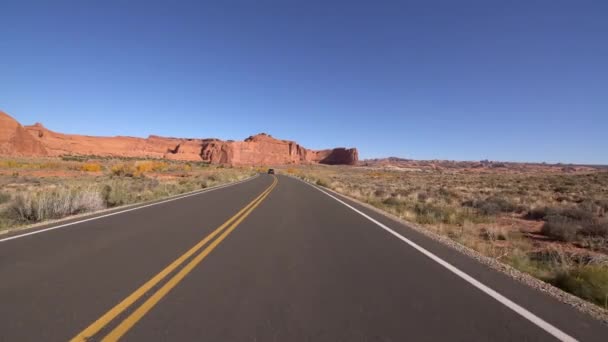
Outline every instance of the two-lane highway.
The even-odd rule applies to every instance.
[[[0,341],[123,340],[128,341],[393,341],[448,340],[471,341],[539,341],[566,340],[605,341],[608,334],[606,326],[547,296],[487,267],[400,224],[338,196],[285,176],[262,175],[246,182],[180,199],[10,240],[0,239]]]

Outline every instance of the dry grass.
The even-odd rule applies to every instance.
[[[407,172],[391,169],[355,167],[302,166],[282,171],[372,205],[401,218],[418,224],[488,256],[508,264],[583,298],[603,306],[603,297],[608,295],[608,172],[566,173],[521,172],[517,173],[495,172],[475,172],[459,170],[428,170]]]
[[[19,193],[9,207],[8,215],[14,218],[16,222],[38,222],[50,219],[56,219],[71,215],[103,209],[105,207],[100,193],[96,187],[79,188],[75,187],[62,186],[54,189],[40,189],[29,192]]]
[[[254,170],[247,168],[228,168],[204,164],[153,160],[126,160],[106,158],[98,158],[92,159],[71,157],[64,160],[59,158],[17,159],[0,159],[0,230],[50,219],[55,219],[86,212],[157,199],[242,179],[254,174]]]
[[[102,170],[102,165],[98,163],[88,162],[81,165],[80,169],[81,171],[92,172],[101,172]]]

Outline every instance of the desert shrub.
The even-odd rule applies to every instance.
[[[256,172],[261,173],[266,173],[268,169],[266,166],[259,166],[255,168]],[[222,167],[224,166],[220,164],[219,166],[218,164],[218,168]]]
[[[13,223],[5,212],[0,212],[0,230],[2,230],[11,227]]]
[[[0,163],[0,167],[10,169],[19,168],[20,164],[20,163],[15,160],[1,160]]]
[[[602,306],[606,305],[608,294],[608,268],[596,265],[594,266],[585,266],[576,268],[558,273],[555,278],[550,281],[553,285],[573,294]]]
[[[500,213],[504,213],[513,212],[517,210],[517,206],[509,201],[501,197],[496,196],[492,196],[482,200],[474,201],[473,206],[478,209],[481,214],[491,216],[496,215]]]
[[[209,187],[213,186],[234,180],[233,175],[231,174],[226,173],[222,172],[217,172],[201,177],[204,181],[205,187]]]
[[[390,206],[398,206],[403,204],[403,202],[402,201],[395,197],[388,197],[381,202],[384,204]]]
[[[168,166],[168,164],[164,162],[158,161],[139,161],[135,163],[135,166],[136,174],[140,175],[149,172],[159,172],[165,170]]]
[[[572,207],[564,208],[561,210],[560,215],[567,217],[574,220],[585,221],[589,221],[593,219],[593,213],[592,209],[589,208],[585,209],[580,206],[578,207]]]
[[[148,199],[153,199],[152,192],[155,187],[158,186],[158,181],[146,179],[147,178],[134,178],[132,179],[127,178],[123,179],[116,179],[107,183],[102,187],[101,194],[104,202],[107,207],[112,207],[139,202],[140,201]]]
[[[320,178],[318,179],[317,179],[315,183],[320,186],[324,187],[328,187],[329,186],[329,182],[327,180]]]
[[[608,199],[598,199],[600,200],[596,200],[596,205],[600,207],[604,212],[608,211]]]
[[[459,215],[454,208],[452,208],[419,202],[414,205],[414,211],[416,215],[416,222],[423,224],[433,224],[441,222],[446,223],[454,224],[461,223],[462,220],[459,219]]]
[[[101,194],[96,189],[90,188],[76,188],[72,189],[65,187],[52,190],[41,190],[34,192],[24,193],[17,195],[10,208],[13,215],[18,221],[27,222],[36,222],[48,219],[55,219],[75,214],[98,210],[104,208],[104,204]]]
[[[608,220],[601,220],[597,219],[592,221],[588,223],[583,226],[580,232],[582,235],[594,237],[599,237],[608,238]]]
[[[546,273],[540,270],[547,270],[548,267],[530,258],[529,254],[526,250],[514,249],[510,254],[506,260],[506,262],[515,268],[519,270],[533,275],[538,278],[545,280],[548,278]]]
[[[569,189],[568,187],[564,186],[558,186],[554,188],[553,191],[557,193],[567,193]]]
[[[11,195],[8,193],[4,192],[0,192],[0,204],[3,204],[11,200]]]
[[[373,195],[380,198],[386,196],[387,194],[386,190],[382,189],[376,189],[375,191],[374,189]]]
[[[112,165],[111,170],[112,175],[122,177],[134,177],[138,174],[137,170],[132,164],[120,163],[121,164]]]
[[[210,182],[204,177],[199,177],[197,180],[199,187],[199,188],[204,189],[210,186]]]
[[[546,221],[549,217],[560,216],[565,217],[572,220],[579,221],[588,221],[592,220],[594,216],[593,212],[591,208],[579,207],[567,207],[563,208],[545,207],[535,208],[527,212],[526,218],[531,219],[538,219]]]
[[[106,184],[102,187],[101,194],[104,204],[108,207],[114,206],[110,204],[111,200],[111,196],[112,192],[113,189],[111,185],[107,184]]]
[[[416,197],[419,202],[426,202],[429,198],[430,197],[428,193],[424,192],[420,192],[416,194]]]
[[[480,232],[480,237],[481,237],[485,240],[493,241],[498,240],[507,240],[507,234],[504,229],[497,228],[493,227],[489,227],[487,228],[482,228]]]
[[[74,155],[62,155],[61,158],[64,161],[77,161],[81,162],[86,160],[87,159],[86,156]]]
[[[528,211],[528,213],[524,216],[528,219],[535,220],[544,220],[546,217],[559,214],[559,209],[548,207],[537,207],[539,208],[534,208]]]
[[[99,172],[102,170],[102,166],[100,164],[96,163],[84,163],[80,168],[81,171],[92,172]]]
[[[567,217],[558,215],[553,215],[546,218],[546,221],[541,229],[541,233],[551,238],[559,241],[570,242],[575,241],[577,234],[581,228],[579,223]]]

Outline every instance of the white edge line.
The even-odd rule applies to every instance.
[[[226,184],[223,184],[201,190],[197,190],[188,194],[177,195],[174,197],[157,202],[144,205],[137,206],[137,204],[133,204],[135,207],[106,214],[72,222],[39,230],[2,239],[0,239],[0,243],[3,242],[20,238],[45,232],[78,224],[99,219],[116,215],[132,211],[173,201],[206,193],[239,184],[253,179],[259,176],[259,174],[243,180]]]
[[[305,181],[295,178],[323,193],[344,205],[385,230],[439,264],[480,290],[523,317],[536,325],[545,331],[561,341],[576,342],[577,340],[546,321],[487,286],[482,283],[431,252],[422,247],[366,214],[331,194]]]

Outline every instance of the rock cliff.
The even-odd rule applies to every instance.
[[[43,145],[35,138],[30,135],[24,127],[6,113],[0,111],[0,155],[29,156],[47,155],[47,152]]]
[[[265,133],[261,133],[250,137],[242,141],[235,141],[207,140],[203,141],[201,155],[203,161],[214,163],[228,163],[236,165],[258,165],[291,164],[314,163],[355,165],[358,160],[358,152],[355,148],[350,149],[340,148],[317,151],[307,149],[292,141],[276,139]]]
[[[275,165],[313,163],[355,165],[358,160],[358,151],[354,148],[350,149],[340,148],[315,151],[307,149],[292,141],[276,139],[265,133],[258,134],[241,141],[224,141],[217,139],[188,139],[151,136],[147,138],[125,137],[100,137],[58,133],[50,130],[38,123],[34,125],[24,127],[5,113],[0,112],[0,155],[38,155],[43,156],[80,155],[95,155],[104,156],[162,158],[187,161],[202,161],[214,164],[247,165]]]

